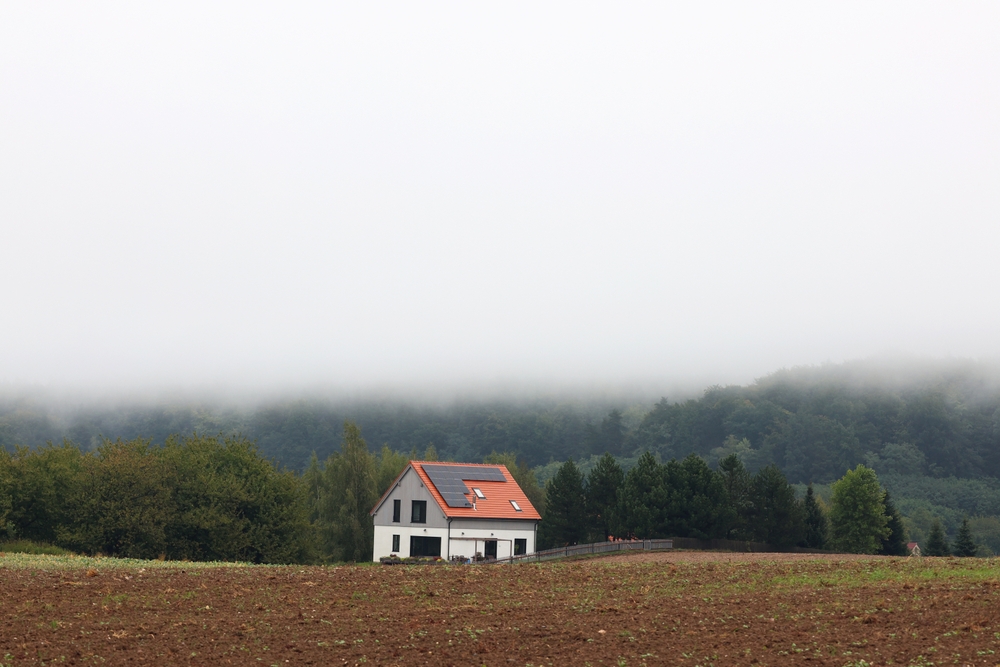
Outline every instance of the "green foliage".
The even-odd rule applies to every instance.
[[[620,465],[610,453],[606,453],[588,475],[586,487],[586,499],[588,520],[591,537],[594,541],[605,541],[613,534],[615,523],[614,513],[617,506],[619,493],[624,485],[624,473]]]
[[[586,500],[583,477],[571,458],[563,464],[555,477],[546,484],[546,511],[539,529],[539,541],[544,548],[577,544],[582,542],[587,534]]]
[[[98,449],[97,456],[84,457],[83,473],[69,495],[75,521],[59,532],[58,541],[77,551],[133,558],[153,558],[167,550],[167,526],[175,520],[177,507],[172,500],[171,470],[146,440],[106,442]]]
[[[0,536],[4,536],[9,535],[12,531],[13,526],[8,521],[13,501],[11,493],[13,482],[11,471],[11,458],[9,454],[6,450],[0,449]]]
[[[806,530],[804,507],[796,500],[794,490],[788,483],[783,473],[774,464],[763,468],[754,475],[751,482],[751,497],[754,510],[752,514],[755,540],[779,547],[792,547],[804,539]]]
[[[404,454],[395,452],[387,445],[383,445],[378,458],[376,476],[377,486],[376,490],[379,497],[381,497],[404,470],[409,462],[409,458]]]
[[[370,453],[357,425],[345,421],[341,451],[328,457],[322,470],[307,472],[306,481],[310,501],[314,503],[310,513],[318,536],[320,555],[324,560],[345,561],[370,561],[372,557],[374,527],[369,513],[379,499],[376,462]],[[395,457],[386,463],[388,468]]]
[[[874,471],[860,464],[854,469],[849,471],[839,480],[833,484],[830,515],[831,542],[836,549],[851,553],[875,554],[879,552],[883,540],[889,535],[888,518],[885,513],[884,492]]]
[[[927,542],[922,550],[922,556],[943,557],[951,555],[951,551],[941,525],[940,521],[935,520],[930,531]]]
[[[968,519],[964,518],[955,540],[953,551],[954,555],[960,557],[972,557],[977,555],[978,550],[978,546],[974,540],[972,534]]]
[[[35,450],[24,447],[17,447],[14,454],[6,459],[7,473],[11,506],[8,516],[8,535],[45,543],[57,543],[60,532],[67,530],[75,512],[74,497],[82,480],[85,461],[84,455],[67,440],[60,447],[49,443]]]
[[[892,501],[889,492],[886,491],[883,499],[889,534],[881,541],[880,555],[903,556],[908,555],[907,542],[907,532],[902,517]]]
[[[814,494],[813,485],[810,484],[807,489],[803,504],[805,528],[804,547],[819,549],[825,548],[828,538],[828,519],[819,499]]]
[[[667,491],[663,469],[650,452],[646,452],[639,457],[638,464],[625,475],[625,482],[620,495],[618,507],[615,513],[618,523],[614,531],[617,537],[636,538],[667,537],[663,523],[662,510],[667,504]]]
[[[984,555],[996,555],[1000,554],[1000,518],[994,517],[985,517],[977,516],[969,519],[970,528],[974,539],[980,546],[980,552]]]
[[[667,501],[661,523],[657,529],[657,537],[677,536],[708,539],[725,537],[735,518],[734,512],[727,502],[726,490],[719,475],[708,467],[703,458],[693,454],[679,462],[672,460],[664,466],[664,489]]]
[[[36,542],[57,544],[80,552],[139,558],[163,557],[281,563],[309,560],[309,532],[303,488],[293,473],[280,471],[260,456],[253,444],[242,438],[208,438],[196,436],[180,440],[171,438],[164,447],[153,447],[148,440],[106,441],[94,452],[84,454],[67,442],[58,447],[51,445],[32,451],[22,447],[7,459],[12,501],[7,533]]]
[[[596,427],[588,425],[585,447],[588,452],[597,455],[608,453],[614,456],[623,456],[626,452],[626,441],[627,431],[623,421],[623,414],[617,409],[613,409]]]
[[[52,545],[42,543],[38,543],[27,540],[10,540],[8,541],[0,541],[0,553],[14,553],[38,555],[72,555],[71,551]]]
[[[722,458],[718,464],[718,469],[726,495],[728,503],[732,509],[734,517],[727,538],[738,540],[752,540],[755,532],[753,524],[753,512],[754,508],[752,496],[751,477],[738,453],[734,452]]]

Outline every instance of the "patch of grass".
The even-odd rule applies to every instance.
[[[105,570],[166,569],[183,570],[197,575],[199,570],[218,568],[280,568],[286,566],[223,562],[164,561],[77,555],[67,552],[63,554],[39,554],[7,551],[0,555],[0,568],[43,570],[57,570],[87,568],[99,573]]]
[[[0,553],[14,553],[40,555],[72,555],[71,551],[56,546],[43,543],[38,543],[27,540],[13,540],[11,541],[0,541]]]

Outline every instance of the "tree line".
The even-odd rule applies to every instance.
[[[369,512],[411,459],[438,460],[434,446],[407,455],[383,446],[378,454],[371,454],[357,424],[344,423],[341,448],[320,462],[315,455],[302,475],[284,468],[263,456],[256,443],[244,437],[169,436],[161,447],[145,439],[106,441],[92,451],[84,451],[69,442],[36,448],[18,447],[11,453],[0,449],[0,541],[24,540],[57,546],[81,553],[133,558],[268,563],[312,563],[371,560],[374,527]],[[535,483],[533,472],[513,455],[492,453],[484,462],[506,464],[533,503],[544,512],[544,491]]]
[[[87,453],[69,443],[0,453],[0,538],[33,540],[85,553],[125,557],[284,563],[304,563],[370,560],[374,530],[369,512],[411,459],[438,460],[434,446],[404,454],[386,446],[372,454],[356,423],[344,423],[341,448],[322,461],[314,455],[303,474],[282,468],[264,457],[254,442],[243,437],[170,436],[161,447],[143,439],[107,441]],[[532,469],[512,453],[490,453],[483,462],[506,465],[543,518],[539,531],[539,548],[615,538],[696,537],[766,542],[777,547],[799,546],[860,553],[906,554],[906,533],[901,516],[873,470],[861,464],[833,484],[829,508],[808,488],[801,500],[778,466],[769,465],[751,473],[736,453],[724,457],[714,468],[696,454],[662,463],[646,451],[628,472],[607,452],[585,476],[569,458],[542,489]],[[949,552],[939,523],[928,544],[929,554]],[[965,555],[971,538],[966,521],[956,541],[956,551]]]
[[[585,477],[571,459],[564,463],[546,485],[547,510],[540,531],[540,548],[547,548],[616,538],[633,539],[684,537],[762,542],[782,549],[794,546],[862,554],[908,555],[906,527],[888,492],[880,485],[876,472],[860,463],[833,484],[831,504],[827,508],[809,486],[800,500],[780,469],[771,464],[751,474],[736,454],[727,455],[714,470],[696,454],[662,464],[648,451],[639,457],[638,463],[625,474],[615,458],[606,453]],[[955,555],[972,556],[978,551],[966,520],[955,546]],[[926,555],[947,555],[951,553],[938,522]]]

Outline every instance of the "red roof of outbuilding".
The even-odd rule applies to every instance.
[[[541,520],[540,516],[505,466],[498,464],[479,464],[411,461],[397,479],[401,478],[411,466],[446,516],[452,518]],[[452,507],[447,504],[429,476],[423,469],[423,463],[436,466],[479,467],[499,469],[507,481],[464,481],[470,492],[468,496],[470,503],[475,499],[475,507]],[[372,511],[378,508],[395,485],[395,481],[375,506]],[[472,488],[479,488],[483,493],[484,499],[476,498]],[[513,499],[522,510],[518,512],[512,504]]]

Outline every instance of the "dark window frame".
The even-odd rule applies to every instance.
[[[441,557],[441,548],[442,538],[433,536],[410,536],[410,551],[409,555],[412,557]]]
[[[393,516],[392,520],[395,524],[401,522],[401,499],[393,499]]]
[[[395,533],[392,537],[392,548],[390,552],[398,554],[400,550],[400,546],[401,536]]]
[[[514,551],[513,555],[526,555],[527,538],[514,538]]]
[[[427,523],[427,500],[413,500],[411,506],[411,523]]]

